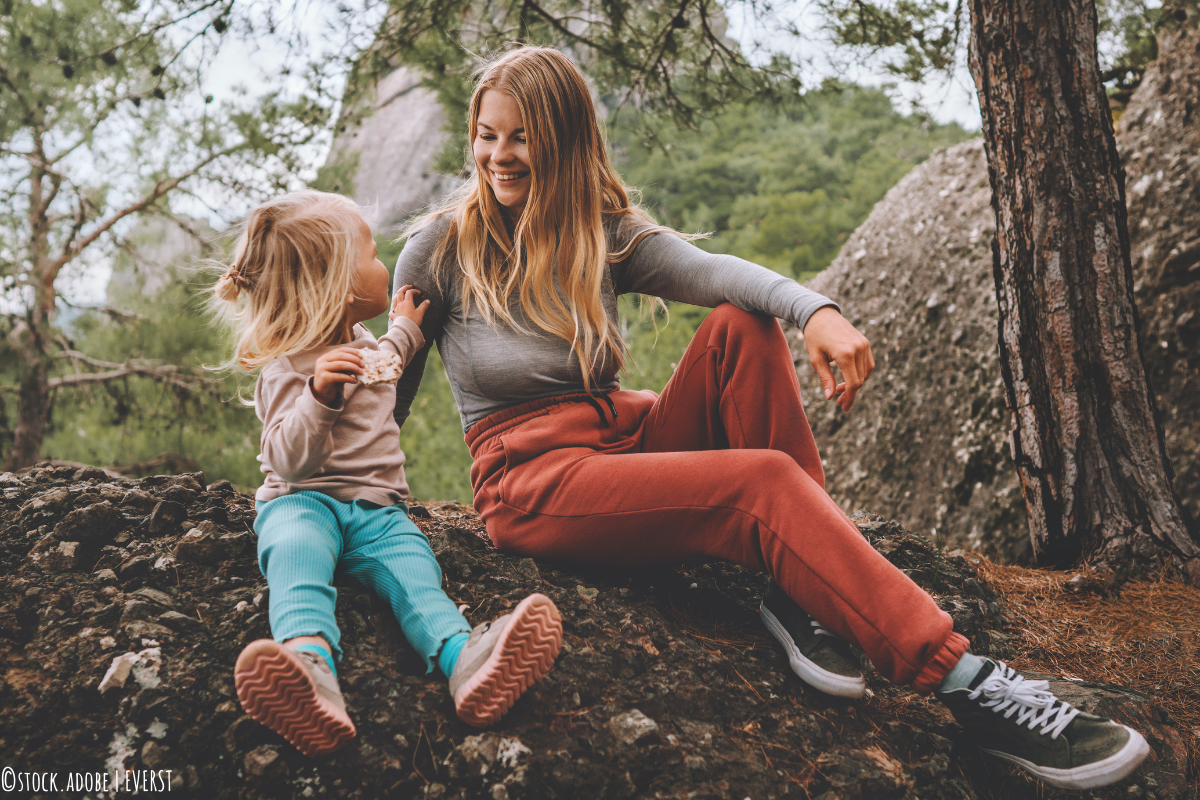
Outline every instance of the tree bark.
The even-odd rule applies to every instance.
[[[25,366],[27,370],[20,383],[17,418],[12,445],[6,461],[6,469],[12,471],[31,466],[38,461],[48,418],[50,393],[47,366],[44,360],[38,359]]]
[[[1187,522],[1172,485],[1173,475],[1141,352],[1130,260],[1123,173],[1116,149],[1111,116],[1096,55],[1096,14],[1093,0],[970,0],[972,27],[970,61],[980,100],[997,230],[993,246],[993,267],[999,307],[1000,360],[1011,418],[1011,450],[1022,481],[1034,554],[1039,563],[1066,567],[1083,560],[1121,574],[1157,572],[1166,561],[1200,584],[1200,543]]]

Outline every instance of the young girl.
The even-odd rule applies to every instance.
[[[255,409],[263,424],[261,468],[266,480],[256,495],[259,563],[270,589],[271,640],[255,640],[240,654],[234,671],[238,696],[247,713],[311,756],[334,751],[356,735],[335,677],[340,638],[334,615],[336,590],[330,585],[336,569],[357,579],[389,603],[404,633],[432,671],[435,663],[448,678],[458,717],[480,728],[498,720],[531,683],[549,671],[561,643],[561,620],[555,605],[541,593],[526,597],[511,614],[472,629],[441,587],[442,576],[427,539],[407,516],[404,456],[397,446],[394,382],[361,383],[367,351],[382,351],[398,357],[401,369],[425,345],[420,326],[429,302],[417,303],[418,291],[403,286],[390,304],[390,331],[377,341],[361,323],[389,310],[387,270],[378,259],[369,226],[352,200],[334,194],[302,190],[269,202],[251,212],[230,265],[213,290],[236,329],[236,362],[245,369],[261,368],[255,391]]]

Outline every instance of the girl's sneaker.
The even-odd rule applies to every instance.
[[[317,756],[335,751],[356,736],[356,730],[345,709],[345,703],[335,676],[323,657],[315,652],[295,651],[266,639],[252,642],[241,653],[235,666],[235,684],[239,700],[249,716],[281,735],[307,756]]]
[[[486,727],[498,721],[531,684],[543,677],[551,668],[561,645],[562,631],[561,616],[553,602],[544,595],[536,593],[524,599],[512,613],[475,627],[459,654],[449,685],[459,719],[475,727]]]
[[[1003,663],[983,658],[984,664],[969,686],[935,694],[949,708],[972,742],[986,752],[1015,764],[1052,786],[1077,790],[1101,787],[1123,779],[1137,769],[1149,752],[1148,744],[1138,732],[1109,720],[1082,712],[1056,697],[1049,689],[1048,681],[1027,679]]]

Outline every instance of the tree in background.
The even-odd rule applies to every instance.
[[[238,15],[229,0],[166,0],[135,3],[124,0],[66,0],[54,3],[4,3],[0,15],[0,270],[4,299],[2,323],[5,361],[17,366],[0,392],[17,394],[17,407],[6,459],[9,470],[35,463],[42,447],[52,395],[61,388],[142,378],[188,393],[216,393],[212,383],[196,372],[133,358],[117,363],[86,354],[55,324],[71,268],[92,264],[115,247],[136,217],[171,214],[170,199],[184,193],[218,199],[237,197],[240,204],[257,192],[281,190],[295,181],[309,145],[320,138],[327,126],[330,102],[311,84],[289,101],[278,91],[239,103],[215,103],[200,90],[207,70],[225,37],[274,27],[275,21]]]
[[[913,74],[942,66],[956,44],[964,10],[970,13],[970,64],[979,94],[997,227],[993,248],[999,315],[1000,360],[1011,418],[1011,451],[1022,481],[1035,557],[1040,563],[1067,566],[1083,560],[1118,574],[1158,571],[1166,561],[1200,585],[1200,542],[1172,486],[1173,475],[1142,355],[1129,249],[1123,172],[1116,149],[1105,78],[1123,81],[1143,67],[1151,49],[1128,49],[1130,64],[1118,65],[1102,76],[1097,52],[1098,18],[1094,0],[1060,0],[1051,4],[1020,0],[972,0],[949,11],[944,3],[905,3],[902,9],[888,3],[826,2],[844,41],[901,51],[893,68]],[[1105,8],[1148,20],[1148,11],[1124,2]],[[1145,27],[1122,23],[1126,39],[1137,42]],[[1185,21],[1189,13],[1182,6],[1167,17]]]

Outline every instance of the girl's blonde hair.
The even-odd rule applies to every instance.
[[[671,230],[655,224],[648,214],[630,201],[630,192],[611,164],[586,81],[574,62],[553,48],[525,46],[510,51],[483,68],[470,101],[468,138],[472,143],[477,135],[482,95],[491,89],[511,95],[519,106],[527,139],[531,177],[529,199],[510,239],[501,206],[478,170],[441,208],[407,226],[406,236],[440,215],[452,214],[448,230],[435,252],[434,262],[439,280],[454,262],[462,274],[463,314],[475,303],[489,324],[496,318],[520,329],[508,306],[516,293],[528,318],[541,329],[569,341],[582,367],[584,386],[589,391],[599,365],[611,356],[619,369],[625,365],[626,351],[619,331],[604,309],[601,290],[609,264],[625,259],[647,233]],[[606,225],[638,230],[618,251],[609,252]]]
[[[249,213],[235,247],[233,259],[213,288],[213,309],[231,325],[237,345],[230,365],[252,370],[274,359],[330,343],[331,337],[344,323],[347,299],[354,291],[355,262],[369,226],[359,208],[351,199],[332,193],[308,190],[292,192],[265,203]]]

